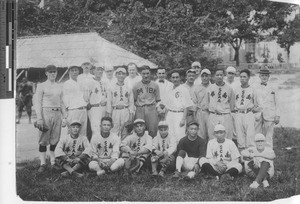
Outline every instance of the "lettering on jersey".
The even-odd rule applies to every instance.
[[[249,94],[246,98],[246,99],[251,100],[251,95]]]
[[[77,151],[82,152],[84,150],[83,146],[79,145],[77,149]]]
[[[227,98],[227,93],[225,91],[224,94],[222,96],[223,98]]]
[[[216,159],[219,155],[217,151],[214,152],[214,156]]]
[[[96,87],[94,92],[97,94],[99,91]]]
[[[180,93],[178,92],[175,93],[175,98],[179,98],[180,97]]]
[[[72,154],[76,153],[75,152],[76,140],[73,140],[72,150]]]
[[[137,151],[141,150],[140,149],[141,144],[141,140],[142,139],[138,138],[137,147]]]
[[[239,98],[239,94],[236,95],[236,100],[240,99]]]
[[[127,98],[129,98],[129,93],[127,91],[125,94],[126,99]]]
[[[162,141],[162,151],[165,151],[166,147],[165,140],[164,138]]]
[[[215,92],[213,90],[210,95],[212,96],[210,97],[214,97],[215,96]]]
[[[150,93],[155,93],[155,89],[151,87],[147,87],[147,92]]]
[[[143,89],[141,88],[139,89],[137,89],[137,95],[139,95],[143,93]]]
[[[113,148],[113,144],[111,143],[110,142],[109,148],[112,149]]]
[[[97,146],[97,150],[98,148],[100,151],[101,147],[101,145],[100,142]]]
[[[223,162],[223,148],[221,144],[220,147],[220,161]]]
[[[69,146],[67,148],[66,146],[65,152],[68,154],[71,150]]]
[[[108,145],[106,140],[104,143],[104,156],[108,156]]]
[[[244,89],[242,92],[241,98],[242,98],[240,105],[244,105],[245,91]]]
[[[117,95],[117,91],[114,92],[114,97],[117,97],[118,93]]]
[[[221,93],[222,89],[220,87],[218,93],[218,98],[217,102],[221,103]]]
[[[136,149],[137,145],[136,143],[133,143],[132,148],[135,149]]]
[[[123,90],[121,85],[120,90],[120,101],[123,101]]]

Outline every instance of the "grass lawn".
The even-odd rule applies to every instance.
[[[205,179],[198,175],[195,179],[190,181],[180,180],[171,180],[171,174],[164,179],[151,178],[149,172],[143,171],[140,175],[125,177],[120,173],[105,175],[99,179],[94,173],[87,172],[83,178],[77,179],[68,179],[60,177],[60,172],[51,172],[48,170],[40,175],[37,171],[39,162],[37,160],[31,161],[25,161],[16,165],[16,177],[17,193],[22,200],[33,201],[271,201],[277,199],[286,198],[291,196],[300,194],[300,185],[299,181],[300,177],[300,130],[292,128],[276,128],[274,136],[276,158],[274,163],[275,167],[275,174],[270,183],[270,187],[265,189],[261,187],[252,191],[249,187],[252,181],[247,177],[242,175],[233,181],[220,181],[212,179]],[[296,147],[290,149],[285,147]]]

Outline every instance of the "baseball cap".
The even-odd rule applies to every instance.
[[[226,131],[224,126],[221,124],[217,124],[214,129],[215,132],[220,131]]]
[[[191,73],[197,74],[196,73],[195,69],[190,69],[186,71],[186,74]]]
[[[188,127],[192,125],[195,125],[199,127],[199,123],[196,121],[192,121],[188,123]]]
[[[161,127],[168,127],[168,123],[165,121],[160,121],[158,124],[158,128]]]
[[[139,123],[145,124],[145,121],[142,119],[136,119],[133,124],[134,125],[138,124]]]
[[[203,73],[205,73],[209,75],[211,75],[211,74],[210,70],[206,69],[203,69],[200,74],[201,77]]]
[[[201,66],[200,62],[196,61],[192,63],[191,67],[192,67],[196,66],[201,67]]]
[[[79,70],[82,68],[78,66],[71,66],[70,65],[69,70],[76,68]]]
[[[230,66],[228,68],[227,66],[226,72],[229,73],[236,73],[236,69],[234,67]]]
[[[47,67],[46,65],[45,72],[47,72],[53,70],[53,71],[57,71],[57,67],[53,65],[48,65]]]
[[[114,70],[113,66],[105,66],[105,71],[110,71]]]
[[[96,68],[100,68],[104,70],[104,68],[101,64],[100,66],[100,63],[95,63],[94,66]]]
[[[81,126],[81,125],[80,121],[74,120],[70,123],[70,126],[77,125]]]
[[[117,70],[115,72],[115,73],[122,72],[126,74],[127,73],[125,68],[121,67],[117,68]]]
[[[259,140],[265,141],[265,136],[263,134],[259,133],[258,132],[255,136],[255,141],[261,141]]]
[[[270,71],[267,66],[265,66],[261,68],[258,73],[263,74],[270,74]]]

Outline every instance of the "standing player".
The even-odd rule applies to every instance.
[[[80,122],[74,121],[72,121],[70,125],[70,134],[66,137],[64,137],[59,141],[55,150],[55,155],[57,163],[67,171],[61,173],[62,177],[67,177],[71,175],[77,177],[83,177],[83,174],[82,174],[76,171],[80,171],[83,167],[87,167],[90,157],[90,146],[89,142],[87,138],[79,134],[79,133],[81,126]]]
[[[196,85],[200,85],[202,83],[200,74],[202,69],[201,70],[201,66],[200,62],[196,61],[192,63],[191,68],[192,69],[194,69],[196,73],[194,84]]]
[[[189,93],[188,89],[184,87],[184,86],[180,84],[180,74],[178,70],[174,70],[171,75],[171,79],[173,83],[173,87],[169,94],[168,95],[168,101],[166,105],[168,111],[166,116],[166,120],[169,125],[170,133],[173,137],[174,135],[177,142],[182,138],[185,136],[186,123],[186,119],[187,111],[188,107],[192,107],[194,104]]]
[[[214,129],[215,139],[210,140],[207,145],[206,157],[200,158],[199,163],[201,167],[201,171],[207,174],[220,177],[222,174],[225,178],[229,176],[231,180],[239,175],[238,174],[242,172],[242,166],[239,162],[240,155],[238,150],[236,146],[232,140],[225,138],[226,132],[225,128],[222,124],[217,124]]]
[[[137,69],[137,65],[134,63],[130,63],[126,66],[128,67],[128,72],[129,74],[125,79],[124,83],[128,86],[130,90],[132,90],[134,85],[142,80],[142,77],[138,74]]]
[[[103,117],[101,120],[101,131],[100,135],[92,137],[90,145],[91,145],[91,154],[92,160],[89,164],[90,171],[96,171],[97,175],[100,176],[106,173],[110,172],[114,172],[118,171],[122,169],[124,165],[124,159],[119,158],[120,150],[119,152],[120,144],[120,138],[115,134],[110,131],[113,126],[112,119],[109,117]]]
[[[190,178],[194,178],[195,174],[199,172],[200,168],[199,164],[199,160],[201,157],[205,157],[206,147],[206,142],[202,138],[197,135],[199,127],[198,123],[194,121],[193,121],[188,124],[187,135],[180,140],[177,147],[176,158],[176,170],[173,176],[173,178],[179,178],[181,175],[181,170],[188,171],[187,177]]]
[[[33,88],[31,84],[28,81],[26,77],[25,76],[22,80],[22,84],[21,82],[18,89],[17,97],[18,95],[18,118],[16,122],[18,124],[20,123],[21,115],[22,117],[23,108],[25,107],[29,119],[29,123],[31,123],[32,108],[33,102],[32,104],[33,92]]]
[[[95,68],[94,73],[95,74],[94,78],[90,81],[90,85],[88,89],[90,90],[89,95],[89,103],[87,106],[88,111],[87,111],[90,122],[91,123],[92,135],[98,135],[100,134],[100,130],[99,125],[102,118],[103,117],[108,115],[111,114],[111,93],[107,85],[102,79],[103,72],[104,68],[97,64],[95,64]]]
[[[168,100],[168,94],[171,90],[173,86],[173,84],[166,79],[166,69],[164,68],[158,68],[157,70],[157,74],[158,78],[155,82],[158,84],[160,92],[161,103],[160,104],[157,108],[159,115],[159,119],[161,120],[165,120],[166,110],[166,108],[165,107]]]
[[[122,139],[126,136],[127,132],[126,130],[126,126],[132,123],[134,111],[134,103],[133,94],[132,92],[126,84],[124,84],[124,80],[126,76],[126,72],[125,68],[121,67],[120,67],[116,69],[117,82],[111,85],[111,97],[112,117],[114,126],[112,130],[115,134],[119,135]]]
[[[114,67],[112,66],[105,66],[105,76],[104,74],[103,79],[108,85],[110,89],[111,87],[111,85],[117,82],[117,80],[115,76],[114,75]]]
[[[222,123],[225,126],[227,135],[225,136],[231,140],[233,136],[233,130],[234,126],[232,117],[230,113],[234,110],[235,100],[235,95],[233,89],[223,81],[224,75],[224,70],[220,68],[216,70],[215,79],[216,83],[211,85],[208,91],[207,95],[210,114],[208,120],[208,129],[209,139],[214,139],[214,129],[215,125]]]
[[[192,95],[195,89],[196,85],[194,84],[196,73],[197,72],[193,69],[188,69],[186,73],[186,82],[182,85],[185,87],[189,90],[189,94],[191,99],[192,99]],[[195,120],[195,118],[194,117],[196,109],[195,105],[193,106],[188,108],[187,113],[186,124],[190,124],[188,123]]]
[[[170,135],[168,131],[168,123],[165,121],[160,121],[158,125],[158,131],[159,129],[157,136],[153,138],[153,146],[151,162],[152,166],[152,175],[159,175],[163,178],[167,169],[175,160],[173,153],[175,153],[176,149],[176,142],[173,136]],[[162,166],[161,167],[160,172],[157,171],[158,165]]]
[[[237,87],[235,92],[236,96],[235,105],[235,123],[237,138],[237,145],[240,151],[250,146],[254,146],[254,140],[255,130],[254,123],[255,121],[253,111],[255,111],[258,107],[256,94],[253,88],[249,85],[250,73],[249,69],[245,69],[240,72],[240,76],[241,86]]]
[[[156,109],[156,106],[159,101],[160,103],[160,91],[158,85],[150,79],[150,67],[145,65],[141,67],[141,69],[142,81],[138,82],[133,88],[134,100],[136,108],[135,117],[135,119],[141,119],[145,120],[147,129],[149,133],[149,135],[153,137],[156,136],[157,132],[158,118],[158,113]]]
[[[240,84],[238,80],[235,80],[236,73],[236,69],[234,67],[230,66],[228,68],[227,66],[226,72],[226,76],[227,76],[224,81],[235,91],[236,88],[240,86]]]
[[[121,142],[120,149],[122,153],[122,157],[125,158],[125,163],[128,163],[132,157],[134,158],[138,158],[139,162],[138,168],[134,172],[138,173],[145,162],[146,160],[149,156],[152,150],[152,137],[147,134],[145,121],[142,119],[136,119],[133,124],[134,126],[134,133],[128,136]],[[125,164],[125,171],[129,172],[129,169],[126,169],[130,166]]]
[[[80,134],[84,136],[86,136],[87,132],[87,108],[86,110],[87,102],[83,99],[88,98],[87,93],[88,92],[84,92],[77,80],[79,73],[79,71],[80,67],[76,66],[71,66],[69,69],[69,80],[66,81],[63,86],[63,99],[65,106],[67,109],[67,119],[68,123],[75,120],[80,122],[81,123],[81,127]]]
[[[258,102],[259,106],[262,110],[262,111],[256,114],[255,119],[256,117],[255,127],[256,133],[261,133],[265,135],[266,137],[266,142],[272,149],[273,147],[273,141],[274,125],[278,124],[280,120],[278,104],[278,94],[276,89],[268,83],[269,77],[270,77],[270,73],[269,68],[265,67],[259,70],[259,77],[261,81],[261,83],[255,86],[255,90],[257,91]]]
[[[197,121],[199,124],[199,130],[198,135],[202,138],[207,141],[208,139],[208,121],[209,113],[207,101],[205,98],[207,94],[207,90],[210,86],[210,82],[211,72],[207,69],[203,69],[200,74],[202,81],[201,85],[196,86],[196,87],[192,95],[193,102],[196,104],[196,109],[197,109],[195,117]]]
[[[83,69],[83,73],[78,76],[78,82],[80,83],[87,84],[88,81],[92,80],[94,76],[91,74],[92,64],[88,62],[86,62],[82,64],[81,67]]]
[[[43,131],[39,131],[39,144],[40,162],[40,166],[37,172],[41,172],[45,171],[46,165],[46,157],[47,145],[51,144],[50,145],[50,159],[51,167],[55,167],[55,156],[54,151],[59,140],[61,131],[62,121],[65,125],[66,121],[61,119],[66,117],[66,112],[62,97],[62,86],[55,82],[57,75],[57,68],[53,65],[49,65],[45,68],[45,72],[48,80],[38,85],[36,93],[36,106],[35,104],[37,119],[36,126]],[[42,130],[46,128],[49,130]]]

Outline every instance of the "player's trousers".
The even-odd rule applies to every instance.
[[[240,149],[244,149],[249,147],[250,146],[255,146],[255,140],[254,142],[255,132],[254,122],[255,124],[254,114],[251,112],[247,112],[249,113],[236,113],[235,116],[235,124],[237,136],[237,140],[238,148]]]
[[[174,135],[178,145],[179,140],[185,136],[186,125],[184,123],[184,126],[180,127],[179,125],[183,117],[183,111],[179,112],[181,111],[175,112],[170,110],[167,112],[166,121],[169,125],[169,129],[170,135]]]
[[[269,121],[265,120],[261,114],[262,113],[256,113],[259,115],[256,115],[255,120],[255,133],[262,133],[266,138],[266,143],[269,147],[273,148],[273,143],[274,125],[275,125],[274,121]]]
[[[221,124],[225,127],[226,131],[226,138],[228,139],[232,139],[233,135],[233,119],[230,113],[226,114],[220,114],[210,113],[208,119],[208,130],[209,140],[213,139],[214,137],[214,128],[217,124]]]
[[[68,116],[67,120],[69,124],[73,121],[79,121],[81,123],[81,127],[80,134],[84,136],[88,135],[87,134],[87,111],[85,107],[83,109],[82,107],[79,109],[74,109],[68,110]]]
[[[125,129],[125,124],[130,118],[130,112],[128,108],[119,109],[113,108],[112,113],[112,118],[114,126],[113,127],[111,131],[119,135],[119,133],[123,132],[124,127]]]
[[[225,172],[233,168],[237,169],[239,173],[241,173],[243,168],[241,164],[239,162],[233,163],[229,162],[231,163],[226,164],[227,168]],[[201,159],[200,157],[199,164],[201,168],[204,164],[210,164],[210,167],[211,165],[213,169],[218,172],[218,171],[212,161],[204,157],[202,157]]]
[[[98,107],[93,107],[89,110],[87,111],[88,117],[90,121],[92,131],[92,135],[100,135],[100,125],[102,117],[106,114],[105,113],[106,107],[104,106],[100,106]]]
[[[151,105],[137,106],[136,109],[135,115],[135,119],[141,119],[145,120],[147,131],[148,129],[149,134],[152,138],[156,136],[158,128],[158,122],[159,122],[158,118],[158,114],[156,108],[156,104],[153,104]]]
[[[271,165],[270,162],[265,159],[261,158],[260,157],[259,166],[255,168],[253,160],[249,161],[245,161],[244,165],[245,171],[245,173],[251,177],[251,176],[255,176],[259,173],[260,169],[264,164],[265,162],[265,166],[267,163],[267,168],[265,168],[265,173],[268,173],[268,175],[271,179],[274,175],[274,165]]]
[[[208,122],[209,112],[205,110],[198,109],[196,116],[196,119],[199,124],[199,128],[198,135],[205,140],[208,140]]]
[[[109,168],[110,171],[115,172],[120,170],[124,167],[124,163],[125,163],[123,158],[118,158]],[[94,161],[91,161],[88,165],[90,170],[95,171],[99,170],[97,169],[103,170],[98,162],[99,161],[92,160]],[[100,161],[104,163],[106,163],[110,161],[110,159],[101,159]]]
[[[42,108],[42,117],[44,124],[50,129],[46,132],[39,131],[39,145],[47,146],[48,145],[56,145],[58,142],[60,138],[61,131],[62,119],[61,108]]]

